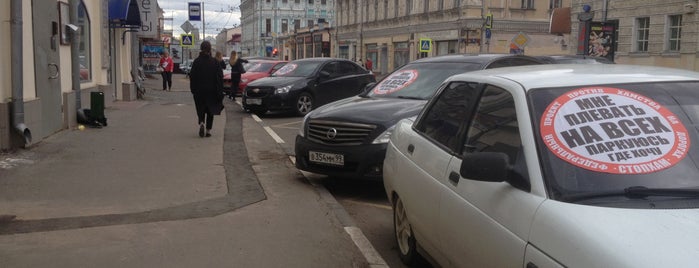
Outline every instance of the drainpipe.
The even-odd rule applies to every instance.
[[[607,21],[608,3],[608,0],[604,0],[603,3],[603,16],[602,21],[605,22]]]
[[[23,61],[22,57],[23,53],[22,6],[22,0],[12,0],[11,5],[11,67],[12,101],[12,110],[11,112],[13,116],[12,121],[14,128],[24,139],[24,147],[30,144],[32,139],[31,133],[24,123],[23,78]]]

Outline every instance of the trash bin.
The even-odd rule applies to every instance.
[[[99,122],[105,126],[107,125],[105,116],[104,112],[105,106],[105,100],[103,92],[91,92],[90,97],[91,105],[90,109],[90,113],[91,117]]]

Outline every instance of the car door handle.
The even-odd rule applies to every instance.
[[[407,151],[411,154],[413,153],[415,148],[414,145],[410,144],[407,149]]]
[[[452,171],[451,172],[449,176],[449,180],[455,185],[458,184],[459,181],[461,177],[459,173]]]

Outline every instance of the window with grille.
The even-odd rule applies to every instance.
[[[681,30],[682,22],[682,15],[672,15],[668,17],[668,38],[667,42],[668,46],[668,51],[672,51],[675,52],[680,51]]]
[[[648,52],[650,25],[650,17],[643,17],[641,18],[636,18],[636,33],[635,40],[636,45],[635,52]]]

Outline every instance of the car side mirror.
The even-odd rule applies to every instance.
[[[320,71],[319,75],[320,74],[319,78],[320,77],[322,79],[326,79],[330,77],[330,73],[326,71]]]
[[[464,178],[481,181],[492,182],[502,182],[508,180],[509,169],[510,171],[508,157],[505,153],[491,152],[477,152],[475,153],[469,153],[463,157],[460,169],[460,175]]]

